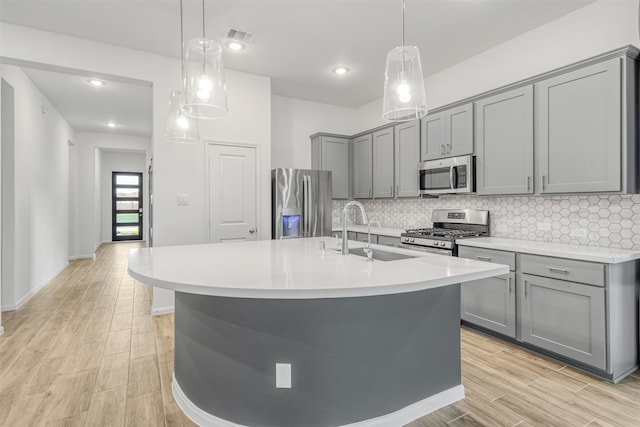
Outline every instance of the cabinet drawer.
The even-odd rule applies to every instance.
[[[523,254],[521,257],[521,269],[522,273],[530,274],[563,280],[589,284],[599,286],[605,286],[605,268],[604,264],[582,261],[534,255]]]
[[[509,269],[513,271],[515,270],[515,253],[505,251],[472,247],[460,246],[458,249],[458,257],[501,264],[509,265]]]
[[[356,232],[356,240],[360,242],[368,242],[368,234],[366,233],[362,233],[358,232],[357,234]],[[371,242],[372,244],[376,244],[377,242],[377,235],[371,234]]]
[[[382,235],[378,235],[377,238],[377,243],[381,245],[389,246],[398,247],[398,246],[400,242],[400,238],[396,237],[386,236]]]

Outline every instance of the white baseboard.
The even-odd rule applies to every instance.
[[[379,427],[398,426],[407,424],[437,410],[454,403],[463,399],[465,394],[463,385],[458,385],[400,409],[397,411],[379,417],[373,418],[342,426],[340,427]],[[224,419],[219,418],[202,410],[196,405],[185,395],[177,381],[174,374],[172,377],[172,391],[177,404],[189,419],[200,426],[223,427],[247,427]]]
[[[152,308],[151,313],[153,315],[160,315],[164,314],[173,313],[175,310],[174,306],[168,306],[170,307]]]
[[[36,287],[20,298],[12,304],[1,305],[0,309],[2,311],[12,311],[20,309],[25,303],[46,285],[56,276],[62,272],[69,264],[67,260],[64,265],[59,271],[55,273],[48,279],[40,283]]]
[[[90,254],[73,256],[69,256],[68,260],[86,259],[95,259],[95,252],[94,254]]]

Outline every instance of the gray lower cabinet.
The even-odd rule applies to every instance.
[[[508,275],[473,281],[462,284],[461,291],[461,318],[467,321],[512,338],[516,338],[516,312],[515,273],[513,271]]]
[[[373,198],[390,198],[394,197],[394,128],[390,127],[374,132],[372,136],[373,152],[373,188]]]
[[[521,194],[533,193],[534,166],[533,153],[534,147],[533,86],[529,85],[477,101],[475,122],[476,158],[476,181],[477,193],[482,195]]]
[[[521,318],[520,324],[522,341],[602,370],[606,369],[605,288],[526,274],[523,274],[520,296]]]
[[[311,136],[312,146],[312,168],[320,170],[328,170],[332,172],[332,199],[348,199],[350,196],[349,163],[349,138],[326,135],[316,134]]]
[[[356,239],[357,241],[367,243],[368,241],[368,234],[366,233],[357,232],[356,235]],[[371,234],[371,243],[373,244],[377,244],[378,242],[378,236],[374,234]]]
[[[422,161],[462,155],[473,154],[474,145],[473,142],[473,104],[469,103],[436,113],[428,115],[422,119],[421,128],[422,133],[421,144],[421,157]]]
[[[516,338],[516,299],[515,254],[511,252],[461,246],[459,250],[458,257],[509,265],[511,271],[509,275],[496,277],[468,282],[461,285],[461,319],[509,337]]]
[[[353,198],[372,198],[372,156],[373,152],[372,139],[372,134],[367,134],[354,139],[352,143],[353,145]]]
[[[378,235],[377,238],[377,243],[380,245],[395,247],[398,247],[400,244],[400,239],[399,237],[395,237],[382,235]]]
[[[622,111],[621,58],[615,58],[607,61],[598,63],[536,83],[536,98],[537,134],[540,193],[557,193],[622,191]]]
[[[395,138],[395,196],[399,198],[402,197],[417,197],[419,194],[419,175],[418,166],[420,159],[420,120],[411,121],[394,126]]]

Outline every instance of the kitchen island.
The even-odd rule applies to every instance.
[[[460,368],[460,283],[509,273],[507,266],[373,245],[374,257],[403,258],[391,261],[369,261],[364,257],[352,254],[345,256],[336,251],[334,238],[299,239],[135,249],[129,255],[129,273],[141,282],[175,291],[175,346],[173,392],[177,402],[188,417],[200,425],[225,426],[379,426],[402,425],[465,397]],[[361,243],[349,242],[352,248],[361,247]]]

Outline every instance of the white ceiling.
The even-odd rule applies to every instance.
[[[101,87],[93,87],[88,82],[89,76],[29,68],[22,68],[35,85],[40,89],[72,127],[79,132],[90,132],[109,133],[140,136],[152,136],[152,89],[150,84],[126,82],[106,79],[102,76],[94,76],[107,83]],[[110,128],[105,125],[109,121],[113,121],[118,125],[114,128]]]
[[[401,0],[297,0],[282,1],[260,0],[206,1],[206,34],[222,43],[229,27],[233,26],[257,34],[254,43],[242,52],[233,52],[225,48],[224,59],[226,68],[272,77],[272,94],[356,108],[382,96],[386,52],[401,43]],[[560,17],[595,0],[406,0],[406,44],[416,44],[420,50],[425,78],[514,37]],[[0,17],[2,21],[178,58],[180,54],[179,0],[0,0]],[[62,83],[58,86],[53,75],[35,71],[28,73],[72,123],[82,129],[104,117],[89,119],[89,109],[84,104],[73,112],[74,96],[89,99],[90,95],[73,94],[69,92],[78,83],[59,76]],[[185,41],[201,33],[201,1],[184,0]],[[138,107],[130,102],[140,99],[150,100],[147,108],[151,108],[150,95],[140,98],[124,95],[125,87],[108,85],[103,92],[111,96],[105,105],[115,106],[132,114]],[[340,77],[330,71],[336,64],[351,67],[351,73]],[[107,111],[96,98],[90,98],[97,113]],[[133,94],[145,89],[131,88]],[[113,117],[125,123],[127,118]]]

